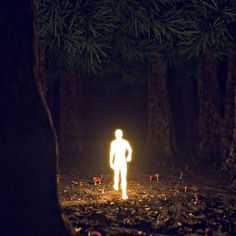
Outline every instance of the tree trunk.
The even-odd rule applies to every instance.
[[[83,141],[84,134],[86,133],[86,130],[84,130],[85,126],[84,127],[85,121],[85,116],[84,118],[85,110],[85,90],[84,77],[82,74],[78,74],[77,72],[76,86],[77,100],[76,98],[78,109],[78,113],[80,128],[80,149],[84,154],[84,145],[85,145]]]
[[[171,138],[171,116],[170,107],[167,89],[167,71],[166,67],[163,63],[161,57],[150,58],[148,78],[148,128],[146,150],[146,154],[147,158],[154,160],[156,164],[162,160],[168,161],[169,158],[173,156],[172,143]]]
[[[217,75],[217,66],[215,62],[211,59],[203,55],[199,56],[198,73],[198,133],[198,156],[200,161],[204,161],[219,158],[220,149],[219,151],[220,144],[220,130],[221,126],[220,113],[220,100],[219,83]]]
[[[223,160],[226,160],[226,166],[231,174],[232,175],[236,175],[236,72],[235,68],[236,62],[236,49],[233,49],[229,57],[228,66],[227,80],[226,91],[226,96],[224,114],[224,129],[222,133],[223,137],[222,138],[222,156]]]
[[[231,177],[231,178],[234,182],[235,185],[236,177],[236,104],[236,90],[234,87],[234,120],[233,135],[230,148],[229,154],[227,155],[226,164],[227,171],[228,171]]]
[[[40,40],[38,40],[37,32],[34,32],[35,36],[34,41],[34,50],[36,53],[35,58],[36,56],[36,61],[34,69],[34,75],[36,80],[36,84],[38,88],[43,105],[48,117],[54,137],[55,142],[56,154],[57,158],[56,167],[58,176],[60,172],[59,167],[59,163],[60,157],[59,148],[58,135],[55,127],[54,122],[51,111],[49,107],[48,100],[48,88],[46,75],[45,66],[45,47],[46,45],[44,41]]]
[[[196,120],[197,114],[197,98],[196,93],[197,87],[195,79],[191,78],[187,78],[182,85],[181,92],[181,105],[183,113],[182,116],[184,126],[183,130],[181,130],[184,134],[183,145],[182,149],[186,150],[185,151],[185,154],[188,160],[193,159],[196,154],[196,137],[197,131],[196,126],[197,118]]]
[[[78,75],[77,71],[73,68],[67,68],[64,77],[60,81],[60,117],[59,126],[60,146],[63,166],[70,164],[73,160],[77,160],[81,155],[82,150],[81,139],[80,113],[79,106],[80,105],[78,91]]]
[[[236,50],[233,50],[229,56],[228,65],[227,75],[226,88],[226,93],[224,109],[224,123],[222,131],[221,148],[221,156],[224,161],[228,155],[229,155],[231,143],[232,143],[233,132],[234,122],[234,91],[236,84],[235,72],[236,54]]]
[[[48,88],[46,76],[45,65],[45,52],[46,42],[43,40],[38,40],[38,45],[36,49],[34,50],[37,50],[38,58],[37,75],[37,81],[39,82],[38,85],[42,94],[42,95],[45,99],[47,101]]]
[[[3,0],[1,3],[0,15],[1,15],[0,27],[1,39],[1,56],[0,61],[1,69],[0,92],[0,107],[1,111],[0,122],[0,152],[1,163],[0,167],[1,179],[0,195],[1,213],[0,220],[1,224],[0,233],[1,236],[9,235],[40,236],[50,236],[55,235],[60,236],[69,235],[68,231],[66,230],[62,220],[58,203],[56,179],[56,162],[57,156],[54,137],[51,124],[43,103],[34,78],[34,74],[37,70],[38,63],[37,52],[33,48],[35,32],[35,24],[36,2],[31,0],[19,1],[13,1]]]

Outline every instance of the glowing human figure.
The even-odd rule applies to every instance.
[[[127,162],[131,162],[132,149],[128,141],[122,138],[123,134],[122,130],[118,129],[115,131],[115,135],[116,139],[111,142],[110,153],[110,166],[114,171],[114,183],[113,187],[117,192],[119,188],[119,178],[121,174],[121,182],[122,196],[123,200],[128,198],[127,193],[127,182],[126,178],[127,174]],[[127,152],[127,157],[126,155]]]

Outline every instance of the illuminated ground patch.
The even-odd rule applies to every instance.
[[[91,177],[87,176],[82,178],[75,173],[69,176],[65,176],[59,186],[59,192],[62,208],[75,228],[79,235],[88,235],[88,233],[96,230],[102,233],[102,235],[168,235],[172,234],[189,235],[194,233],[197,235],[209,235],[218,233],[220,235],[232,235],[236,228],[236,204],[235,188],[228,183],[222,184],[222,178],[211,178],[211,181],[205,181],[204,177],[196,177],[196,172],[192,171],[184,172],[183,179],[180,179],[182,173],[177,170],[159,171],[160,179],[158,182],[155,177],[150,181],[150,173],[143,173],[137,177],[134,175],[130,177],[128,188],[129,200],[122,200],[120,192],[115,192],[112,187],[112,175],[103,175],[103,179],[101,184],[94,185]]]

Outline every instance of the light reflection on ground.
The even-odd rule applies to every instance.
[[[196,172],[190,171],[184,174],[183,180],[179,180],[180,171],[176,170],[170,171],[163,170],[159,172],[159,182],[154,179],[150,182],[148,173],[140,173],[138,177],[134,174],[127,179],[130,179],[128,189],[129,199],[125,201],[121,199],[121,194],[113,190],[112,185],[112,174],[104,174],[101,185],[94,185],[92,181],[93,176],[90,177],[83,174],[83,178],[74,172],[64,177],[59,185],[59,194],[62,208],[79,234],[80,235],[86,235],[93,230],[98,230],[109,235],[143,235],[168,234],[188,234],[192,233],[205,234],[205,230],[210,230],[215,233],[224,232],[232,235],[233,230],[236,225],[235,209],[236,205],[236,198],[232,193],[232,186],[227,183],[222,183],[222,179],[210,178],[208,182],[204,177],[195,178]],[[197,193],[199,197],[197,204],[195,196]],[[79,185],[80,180],[84,182],[83,186]],[[189,187],[185,194],[185,186]]]

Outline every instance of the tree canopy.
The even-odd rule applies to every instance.
[[[46,40],[48,55],[56,58],[58,63],[65,65],[71,65],[84,72],[95,73],[102,68],[103,63],[112,58],[117,57],[121,60],[128,61],[144,61],[152,54],[157,52],[163,55],[167,61],[172,62],[175,57],[177,51],[187,53],[189,57],[196,56],[201,53],[206,54],[210,54],[215,58],[220,58],[225,55],[233,40],[230,29],[232,22],[235,22],[236,15],[233,9],[233,1],[227,0],[222,1],[216,0],[192,0],[188,2],[181,0],[151,0],[147,1],[131,0],[115,0],[111,1],[107,0],[94,1],[90,0],[40,0],[38,18],[40,37]]]

